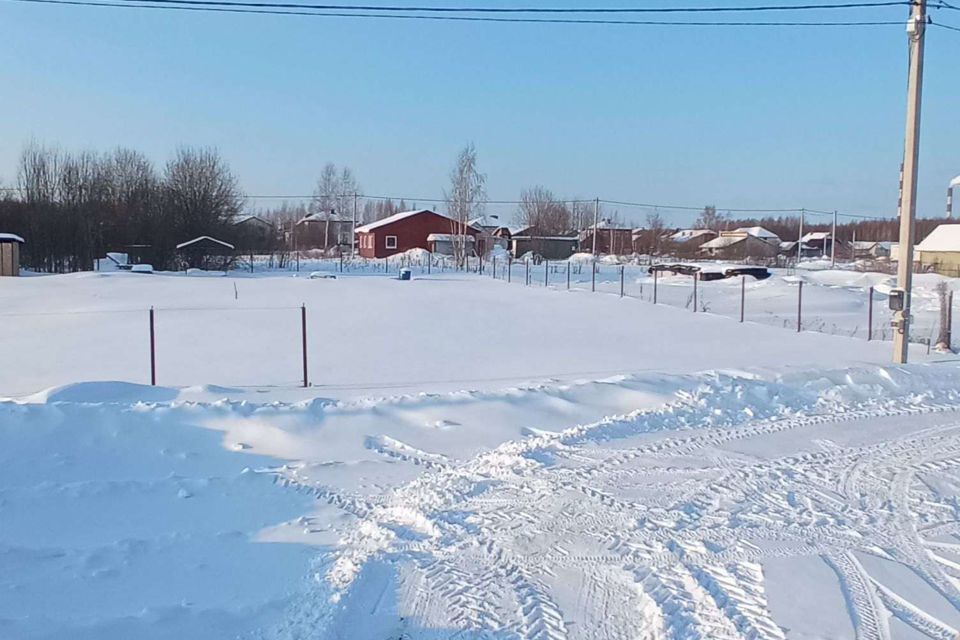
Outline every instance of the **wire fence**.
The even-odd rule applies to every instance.
[[[861,284],[826,284],[808,281],[818,273],[788,268],[763,281],[746,276],[730,279],[704,280],[694,275],[665,275],[661,272],[651,273],[647,266],[632,264],[605,264],[600,262],[546,261],[539,262],[505,259],[486,263],[481,269],[485,275],[510,283],[559,289],[594,292],[687,309],[694,313],[710,313],[733,318],[741,322],[753,322],[795,331],[809,331],[869,340],[892,341],[894,333],[886,290],[867,283],[870,279],[851,271],[849,280],[864,278]],[[915,291],[911,341],[931,347],[939,337],[941,312],[939,298],[935,291]],[[949,315],[952,324],[952,294]]]
[[[15,395],[50,386],[49,381],[70,382],[82,371],[83,379],[126,380],[153,384],[182,386],[215,380],[233,386],[309,386],[315,382],[312,368],[316,362],[321,385],[336,377],[336,362],[329,357],[329,345],[340,338],[330,333],[329,322],[318,322],[322,315],[341,312],[313,299],[309,305],[283,305],[283,298],[241,299],[234,305],[204,305],[201,300],[190,304],[133,308],[80,309],[69,311],[0,311],[0,321],[7,320],[8,333],[35,362],[46,357],[48,362],[29,367],[33,378],[23,370],[3,384],[18,387],[1,391]],[[646,265],[577,261],[517,261],[510,258],[471,259],[458,267],[450,258],[428,255],[385,259],[317,260],[302,264],[300,277],[339,278],[363,277],[398,278],[402,270],[410,270],[413,278],[433,278],[448,272],[458,273],[467,288],[473,279],[488,278],[511,286],[613,296],[654,305],[668,305],[694,313],[722,315],[739,322],[764,324],[792,332],[811,331],[865,340],[884,341],[894,337],[887,295],[873,284],[883,275],[831,271],[841,284],[815,280],[816,272],[778,270],[773,277],[760,281],[747,277],[707,281],[693,276],[650,273]],[[912,341],[931,347],[939,337],[941,311],[937,294],[921,287],[915,294]],[[360,331],[378,341],[395,323],[382,324],[382,317]],[[255,277],[241,271],[234,274],[233,291],[244,277]],[[355,317],[340,330],[353,331]],[[50,337],[68,332],[69,341]],[[363,375],[376,375],[375,364],[370,367]],[[588,304],[589,296],[581,296],[577,303]],[[265,275],[272,273],[255,265],[255,270]]]

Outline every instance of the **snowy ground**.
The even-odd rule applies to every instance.
[[[444,273],[404,283],[373,274],[326,281],[288,275],[193,279],[181,275],[89,274],[0,280],[0,348],[8,364],[0,373],[0,470],[0,638],[921,638],[956,638],[960,614],[960,369],[945,356],[907,367],[887,367],[890,344],[786,329],[612,295],[539,288]],[[313,386],[299,390],[299,304],[307,304]],[[142,386],[148,374],[146,308],[156,306],[160,387]]]

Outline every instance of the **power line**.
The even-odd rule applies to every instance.
[[[281,2],[251,2],[235,0],[149,0],[151,4],[194,5],[269,8],[283,8],[306,9],[318,11],[393,13],[538,13],[565,14],[596,13],[636,14],[645,13],[709,13],[832,10],[903,6],[912,5],[911,0],[888,0],[882,1],[783,5],[697,7],[528,7],[499,7],[477,6],[451,7],[387,5],[380,6],[335,4],[316,4]],[[137,0],[122,0],[127,3]]]
[[[862,20],[858,21],[673,21],[606,19],[497,17],[485,16],[395,14],[387,13],[363,13],[245,8],[241,6],[197,6],[145,4],[151,0],[128,2],[97,2],[85,0],[4,0],[9,2],[90,7],[161,10],[270,15],[307,16],[315,17],[377,19],[505,23],[596,25],[653,26],[734,27],[850,27],[902,25],[902,21]]]
[[[930,24],[933,26],[939,27],[951,31],[960,32],[960,27],[953,26],[931,21]]]

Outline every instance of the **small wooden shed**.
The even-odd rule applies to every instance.
[[[23,238],[14,234],[8,233],[0,233],[0,277],[11,276],[19,276],[20,266],[20,245],[24,243]]]
[[[192,268],[225,270],[229,268],[232,262],[235,249],[234,245],[210,236],[204,235],[182,243],[178,244],[176,248],[181,268]]]

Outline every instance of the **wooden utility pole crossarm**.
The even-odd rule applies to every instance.
[[[902,298],[902,307],[894,312],[894,363],[906,363],[908,359],[909,331],[911,308],[911,299],[918,163],[923,66],[926,14],[926,0],[918,0],[914,3],[907,27],[910,59],[909,64],[903,179],[900,207],[899,257],[897,275],[897,292]]]

